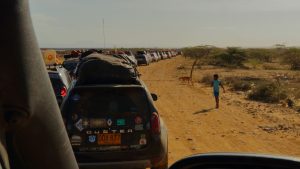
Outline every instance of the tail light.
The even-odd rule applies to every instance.
[[[160,122],[158,113],[154,112],[153,112],[151,116],[151,132],[154,134],[160,134]]]
[[[63,88],[62,86],[60,93],[62,97],[65,97],[67,94],[67,90],[65,86]]]

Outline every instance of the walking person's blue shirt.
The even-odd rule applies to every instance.
[[[219,89],[220,81],[218,80],[213,80],[213,89],[214,93],[219,93]]]

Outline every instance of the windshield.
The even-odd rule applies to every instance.
[[[127,118],[131,116],[135,116],[139,115],[145,119],[148,119],[149,114],[149,110],[147,102],[146,94],[144,90],[140,88],[133,88],[125,87],[127,88],[109,87],[102,87],[98,88],[97,87],[93,88],[84,88],[74,89],[69,97],[70,97],[69,102],[72,106],[69,106],[69,112],[77,115],[83,118],[93,118],[97,119],[104,118],[104,119],[111,118]]]
[[[133,119],[132,113],[139,113],[150,122],[152,135],[146,138],[154,140],[163,140],[167,138],[168,144],[167,154],[148,157],[139,157],[139,160],[152,160],[162,156],[168,159],[169,165],[186,156],[199,153],[216,152],[241,152],[283,155],[300,157],[300,32],[300,1],[294,0],[229,0],[144,0],[84,1],[54,0],[50,1],[31,0],[30,4],[34,27],[44,58],[54,51],[57,63],[64,63],[71,76],[78,63],[88,52],[108,55],[123,52],[134,56],[133,60],[137,66],[138,81],[145,85],[149,96],[154,92],[159,99],[151,105],[154,99],[148,99],[142,91],[134,89],[104,89],[99,90],[89,89],[84,94],[80,89],[66,98],[80,97],[80,101],[74,100],[68,110],[72,113],[92,119],[107,119],[110,115],[122,119]],[[59,92],[55,79],[51,79],[55,91]],[[119,64],[120,72],[128,72]],[[89,70],[93,73],[101,71]],[[162,138],[164,130],[166,138]],[[113,63],[112,67],[120,63]],[[138,142],[142,136],[138,135]],[[46,65],[53,64],[47,61]],[[95,124],[102,123],[96,120]],[[165,145],[161,142],[156,145]],[[105,74],[105,76],[118,77]],[[141,144],[145,142],[143,137]],[[164,149],[156,147],[152,149]]]

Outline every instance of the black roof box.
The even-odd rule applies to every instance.
[[[77,85],[83,85],[106,84],[139,84],[138,73],[135,67],[134,67],[124,59],[117,58],[113,56],[106,55],[95,53],[82,58],[77,68]]]

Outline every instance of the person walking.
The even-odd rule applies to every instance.
[[[211,85],[213,88],[213,93],[215,98],[216,106],[217,110],[219,107],[219,86],[221,86],[223,90],[224,94],[225,93],[225,89],[223,85],[219,79],[219,78],[218,74],[214,74],[213,77],[214,80],[212,81]]]

